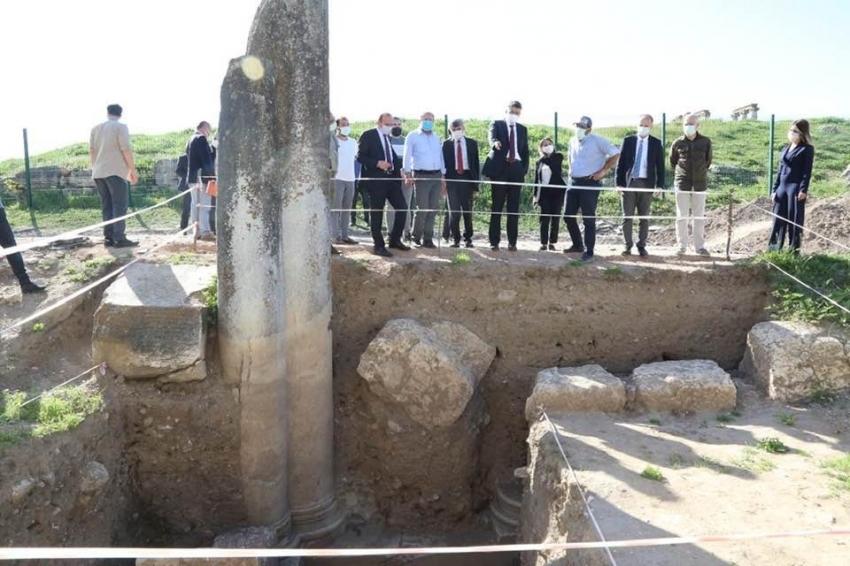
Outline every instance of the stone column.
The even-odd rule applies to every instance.
[[[270,234],[277,244],[276,254],[262,254],[261,261],[272,260],[264,276],[275,280],[274,290],[268,295],[259,294],[254,285],[255,302],[272,307],[262,317],[275,316],[275,345],[283,348],[271,361],[286,378],[274,380],[279,389],[262,403],[283,409],[267,421],[266,430],[276,429],[265,439],[288,452],[288,500],[295,528],[301,537],[309,540],[333,533],[343,522],[334,494],[333,451],[332,339],[330,324],[332,312],[330,277],[330,232],[328,222],[328,201],[324,190],[328,185],[328,137],[327,118],[329,114],[327,0],[264,0],[258,9],[248,41],[248,58],[241,65],[266,88],[242,105],[253,108],[250,114],[239,116],[253,126],[238,125],[248,137],[250,129],[265,143],[254,151],[254,169],[244,176],[246,184],[253,184],[252,177],[261,179],[252,195],[263,194],[264,202],[259,209],[273,211],[275,225]],[[234,104],[232,95],[222,94],[222,125],[238,126],[225,121],[224,107]],[[224,223],[231,215],[225,206],[217,210]],[[230,146],[222,138],[222,157]],[[222,175],[224,192],[231,186]],[[251,219],[231,219],[234,224]],[[230,182],[242,183],[242,175]],[[247,407],[243,403],[243,427]]]

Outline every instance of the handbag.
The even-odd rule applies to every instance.
[[[207,183],[206,188],[206,193],[213,197],[217,197],[217,179],[212,179]]]

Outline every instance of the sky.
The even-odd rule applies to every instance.
[[[487,0],[329,0],[331,108],[334,114],[371,122],[383,111],[415,118],[425,111],[453,117],[492,118],[502,115],[508,100],[522,101],[525,123],[550,123],[556,110],[563,125],[587,114],[599,125],[630,124],[643,112],[676,114],[708,108],[715,117],[728,117],[734,108],[756,101],[764,118],[774,113],[778,118],[850,116],[850,75],[848,71],[850,2],[843,0],[526,0],[512,2]],[[91,126],[104,119],[106,104],[120,102],[131,133],[160,133],[192,127],[201,120],[218,121],[220,86],[229,60],[243,54],[258,0],[0,0],[0,70],[0,159],[22,156],[22,128],[28,128],[31,154],[87,139]]]

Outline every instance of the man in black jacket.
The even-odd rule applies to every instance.
[[[188,158],[188,182],[192,186],[191,221],[196,224],[197,235],[199,239],[212,241],[216,238],[212,233],[209,220],[209,213],[211,202],[210,197],[206,191],[206,183],[215,176],[213,156],[208,139],[211,133],[211,125],[203,120],[197,127],[196,132],[188,142],[186,150]]]
[[[647,256],[646,244],[649,230],[649,217],[653,197],[665,185],[665,169],[663,149],[660,139],[650,135],[653,124],[653,116],[646,114],[640,117],[637,134],[625,137],[622,143],[616,175],[617,188],[621,198],[624,217],[623,228],[625,247],[621,255],[631,255],[633,244],[633,218],[636,209],[639,217],[639,239],[637,245],[637,249],[641,257]],[[629,188],[642,190],[638,191],[628,190]]]
[[[389,248],[404,251],[411,249],[402,242],[402,237],[407,215],[406,210],[407,205],[402,192],[401,183],[402,160],[392,148],[390,137],[393,126],[393,114],[385,113],[379,117],[375,128],[365,131],[359,139],[357,159],[362,165],[362,177],[361,184],[369,191],[371,203],[370,222],[374,246],[374,254],[389,258],[393,255],[388,251],[382,234],[383,210],[387,201],[395,210],[395,216],[389,237]]]
[[[462,215],[464,222],[464,228],[463,239],[467,248],[473,248],[472,202],[474,193],[478,191],[478,184],[470,181],[478,181],[480,177],[478,146],[477,142],[465,136],[465,126],[463,120],[457,119],[451,123],[451,138],[444,141],[442,148],[446,171],[445,175],[448,206],[450,213],[450,234],[453,240],[452,248],[459,248],[461,239],[460,228],[460,220]]]
[[[518,123],[522,110],[522,105],[517,101],[512,101],[508,106],[505,119],[495,121],[491,124],[488,137],[490,151],[485,161],[482,174],[495,182],[522,183],[529,168],[529,153],[526,127]],[[492,251],[498,251],[501,238],[501,216],[507,199],[507,231],[509,251],[515,251],[518,237],[518,217],[521,185],[512,185],[492,184],[492,203],[489,236]]]

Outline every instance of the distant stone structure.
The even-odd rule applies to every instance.
[[[757,103],[753,103],[743,106],[734,110],[731,115],[732,119],[736,121],[740,119],[745,120],[749,119],[756,120],[758,119],[758,112],[760,109]]]
[[[711,113],[709,109],[705,109],[694,112],[687,111],[682,114],[678,115],[673,118],[673,122],[680,122],[684,121],[685,117],[692,114],[701,120],[705,119],[709,119],[711,117]]]

